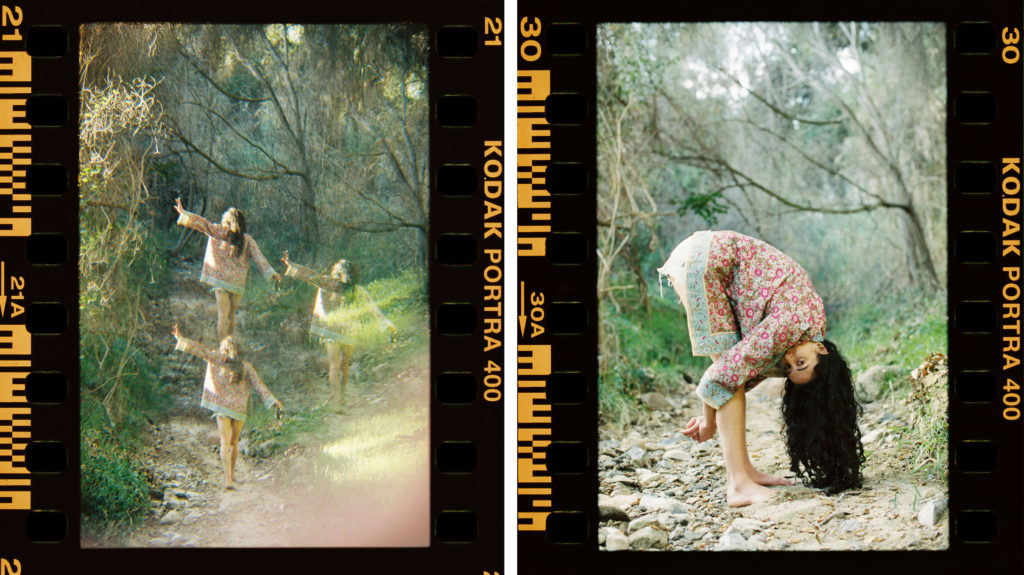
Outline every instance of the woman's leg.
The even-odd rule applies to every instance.
[[[349,369],[350,361],[354,348],[352,345],[343,344],[341,347],[342,354],[341,369],[341,373],[340,396],[342,402],[344,402],[344,397],[349,375]]]
[[[225,476],[225,485],[226,489],[234,489],[233,483],[232,462],[232,441],[233,427],[231,418],[219,415],[216,417],[220,439],[220,454]]]
[[[748,470],[749,460],[746,443],[745,428],[745,393],[742,386],[729,401],[718,409],[716,415],[717,427],[721,437],[727,473],[727,502],[730,507],[740,507],[762,501],[772,496],[772,491],[754,481]]]
[[[329,380],[330,396],[329,403],[333,409],[339,410],[341,405],[341,393],[339,387],[339,374],[341,367],[342,357],[340,344],[328,340],[325,344],[327,352],[327,358],[329,366],[329,372],[328,376]]]
[[[231,306],[231,293],[219,288],[214,290],[216,299],[218,316],[217,321],[217,325],[218,341],[231,334],[233,330],[233,325],[229,325],[229,321]]]
[[[229,293],[229,309],[227,321],[227,335],[232,335],[234,332],[236,315],[242,298],[242,294]]]
[[[244,421],[231,419],[231,449],[230,472],[232,483],[241,483],[234,479],[235,468],[239,450],[238,446],[242,429],[244,425]]]
[[[745,408],[744,410],[744,440],[743,442],[744,450],[747,454],[745,465],[748,475],[759,485],[792,485],[796,482],[792,480],[761,472],[755,469],[749,456],[749,452],[747,452],[745,442]],[[717,361],[721,354],[710,354],[711,361]]]

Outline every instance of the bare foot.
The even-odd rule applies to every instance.
[[[774,486],[778,485],[787,486],[794,485],[795,481],[789,478],[785,478],[758,471],[751,468],[747,472],[751,478],[756,483],[763,486]]]
[[[772,490],[753,482],[748,482],[738,485],[730,485],[727,489],[727,502],[730,507],[741,507],[764,501],[772,497],[774,493]]]

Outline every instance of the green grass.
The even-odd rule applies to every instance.
[[[149,509],[149,490],[145,470],[137,458],[149,420],[159,417],[168,404],[168,391],[160,381],[157,361],[151,357],[145,334],[147,301],[162,298],[169,276],[161,241],[142,242],[137,252],[101,284],[92,270],[82,271],[80,304],[81,434],[82,513],[88,525],[103,530],[116,530],[131,524]]]
[[[926,293],[918,291],[908,291],[901,293],[889,294],[830,315],[827,326],[827,337],[835,342],[855,373],[875,365],[895,365],[908,374],[933,353],[948,353],[948,331],[945,293]]]
[[[425,280],[417,273],[408,271],[397,275],[372,281],[364,286],[384,314],[395,324],[398,331],[396,343],[390,342],[383,328],[378,329],[381,337],[364,338],[356,348],[353,360],[358,362],[363,373],[369,372],[378,365],[395,361],[399,355],[429,345],[429,337]],[[314,430],[333,415],[331,409],[316,402],[316,406],[309,409],[286,409],[280,420],[275,419],[274,410],[265,408],[259,401],[254,401],[246,427],[251,445],[258,446],[271,439],[278,448],[284,448],[299,441],[303,435]],[[252,298],[251,314],[264,317],[265,325],[262,329],[268,329],[286,319],[298,315],[306,327],[316,290],[303,283],[287,282],[281,290],[275,291],[264,281]],[[264,375],[273,373],[283,377],[270,387],[276,394],[298,385],[294,378],[310,375],[307,369],[296,370],[267,366]],[[358,393],[358,389],[365,381],[350,381],[346,394]],[[323,350],[318,338],[310,336],[306,345]]]
[[[649,391],[668,390],[692,392],[693,387],[710,363],[709,358],[692,356],[685,316],[673,292],[667,290],[663,298],[654,287],[649,294],[650,309],[646,310],[641,306],[623,309],[625,313],[617,313],[609,302],[600,302],[601,326],[599,403],[601,415],[608,421],[624,424],[640,413],[639,396]]]

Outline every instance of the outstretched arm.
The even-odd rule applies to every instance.
[[[327,275],[323,274],[319,274],[310,268],[296,263],[290,260],[287,251],[281,261],[286,265],[285,277],[290,277],[302,281],[329,292],[335,293],[341,290],[342,283]]]
[[[247,376],[257,394],[261,399],[266,407],[277,407],[279,410],[284,405],[274,396],[255,370],[251,363],[245,360],[244,365]]]
[[[182,205],[180,197],[176,199],[175,208],[179,215],[177,225],[187,227],[198,231],[208,236],[223,240],[228,238],[229,231],[225,226],[211,222],[199,215],[185,210]]]
[[[263,255],[254,239],[247,235],[246,240],[249,246],[249,252],[252,259],[263,275],[268,281],[272,280],[276,283],[280,283],[281,277]]]
[[[219,352],[220,351],[208,348],[201,343],[197,341],[181,336],[176,323],[171,333],[176,339],[175,351],[180,351],[194,355],[208,361],[217,361]]]

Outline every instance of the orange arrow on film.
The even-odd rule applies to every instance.
[[[521,333],[521,336],[525,335],[525,331],[526,323],[527,319],[525,311],[525,282],[521,282],[520,289],[520,315],[518,316]]]
[[[7,297],[5,293],[5,287],[6,283],[5,276],[5,262],[0,261],[0,317],[4,316],[6,307]]]

